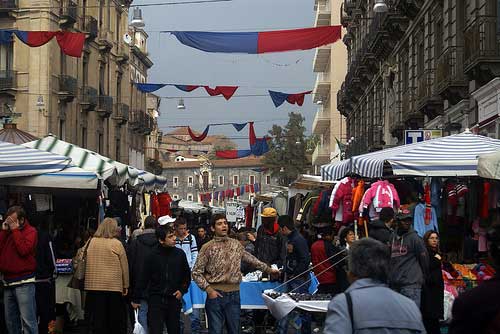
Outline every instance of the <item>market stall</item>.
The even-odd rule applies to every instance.
[[[500,180],[500,150],[496,152],[489,154],[480,155],[478,160],[478,164],[477,171],[479,176],[484,178]]]

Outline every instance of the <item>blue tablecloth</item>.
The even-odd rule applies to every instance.
[[[241,309],[267,309],[267,308],[262,297],[263,290],[274,289],[282,284],[279,282],[266,282],[258,281],[256,282],[242,282],[240,285],[240,293]],[[188,291],[183,297],[183,308],[185,313],[189,313],[192,312],[192,308],[204,308],[206,297],[206,293],[203,291],[192,281]],[[310,273],[311,284],[309,286],[309,293],[314,294],[317,290],[319,284],[314,274]]]

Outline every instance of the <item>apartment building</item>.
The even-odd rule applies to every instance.
[[[136,80],[138,70],[143,83],[147,77],[147,69],[153,65],[147,56],[145,39],[147,35],[138,28],[129,32],[128,15],[131,0],[109,0],[105,1],[91,0],[2,0],[0,11],[0,29],[16,29],[29,31],[62,30],[86,33],[86,39],[82,58],[69,57],[63,54],[56,42],[52,41],[41,47],[31,48],[14,38],[11,44],[0,45],[0,114],[4,116],[15,116],[17,127],[38,137],[52,133],[64,140],[95,151],[118,161],[129,163],[129,156],[135,152],[129,150],[129,146],[142,153],[142,163],[136,159],[133,163],[139,168],[144,167],[144,138],[149,126],[147,121],[139,122],[141,130],[130,131],[130,123],[135,122],[137,113],[146,113],[146,96],[136,93],[132,82]],[[128,32],[133,35],[129,42],[124,42],[124,35]]]
[[[333,158],[335,160],[337,139],[345,143],[346,135],[345,120],[337,108],[337,93],[345,76],[347,69],[347,52],[346,47],[342,42],[331,44],[317,48],[313,63],[313,71],[318,74],[313,92],[313,100],[317,107],[317,111],[314,118],[312,128],[312,133],[319,136],[320,142],[316,147],[312,155],[312,163],[317,173],[321,165],[329,163]],[[315,0],[315,7],[316,14],[315,27],[323,26],[336,25],[340,24],[340,12],[342,4],[342,0]]]
[[[373,12],[374,1],[345,0],[342,7],[341,21],[348,31],[344,41],[348,50],[348,71],[337,99],[337,107],[347,119],[347,135],[354,138],[348,147],[347,154],[354,155],[404,143],[404,131],[414,129],[441,129],[444,135],[456,133],[470,128],[475,132],[498,138],[500,130],[498,95],[500,69],[499,24],[499,6],[497,0],[445,0],[441,1],[423,0],[404,1],[400,0],[385,1],[388,11],[377,13]]]

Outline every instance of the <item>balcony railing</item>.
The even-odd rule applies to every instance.
[[[418,84],[417,101],[419,105],[423,104],[430,98],[434,95],[434,82],[435,70],[426,70],[418,77],[417,82]]]
[[[95,39],[98,35],[98,23],[97,19],[92,16],[86,16],[82,18],[83,24],[82,24],[84,31],[88,34],[88,38],[93,39]]]
[[[60,11],[60,19],[61,19],[60,23],[61,25],[65,25],[72,24],[76,22],[78,18],[78,7],[76,3],[70,0],[64,0],[62,3],[62,7]]]
[[[464,47],[448,47],[441,55],[438,59],[436,74],[436,88],[438,92],[442,92],[451,86],[466,86],[467,84],[464,72]]]
[[[73,96],[77,95],[78,87],[78,82],[76,78],[68,75],[60,75],[59,80],[59,92],[62,92]]]
[[[414,113],[415,111],[414,101],[415,99],[414,92],[414,88],[409,88],[407,91],[403,92],[402,96],[401,105],[401,111],[402,121],[405,121],[408,117],[410,115]]]
[[[318,144],[315,149],[312,155],[312,164],[315,165],[320,165],[325,164],[330,162],[330,153],[328,145],[322,144]]]
[[[103,95],[99,95],[97,101],[98,101],[96,110],[100,115],[101,117],[106,118],[107,118],[112,114],[113,110],[113,99],[111,96]]]
[[[82,91],[80,104],[81,104],[83,110],[90,110],[94,108],[97,104],[97,91],[95,88],[86,86],[88,87],[83,87],[81,91]]]
[[[127,123],[129,119],[129,107],[127,104],[121,103],[116,103],[115,106],[115,113],[114,118],[118,123],[123,124]]]
[[[18,0],[0,0],[0,13],[5,12],[3,13],[9,12],[18,8]]]
[[[7,70],[0,70],[0,90],[6,90],[13,89],[17,87],[17,71]]]
[[[466,27],[464,34],[465,44],[464,61],[465,71],[467,72],[476,65],[481,62],[500,61],[499,35],[497,33],[497,18],[494,16],[478,16],[473,22]]]

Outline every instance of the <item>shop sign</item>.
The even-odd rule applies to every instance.
[[[420,142],[433,139],[442,137],[442,130],[436,129],[432,129],[434,130],[405,130],[405,144],[411,144]]]
[[[237,218],[237,214],[238,204],[237,202],[226,202],[226,218],[228,222],[232,222],[232,223],[236,222]]]

